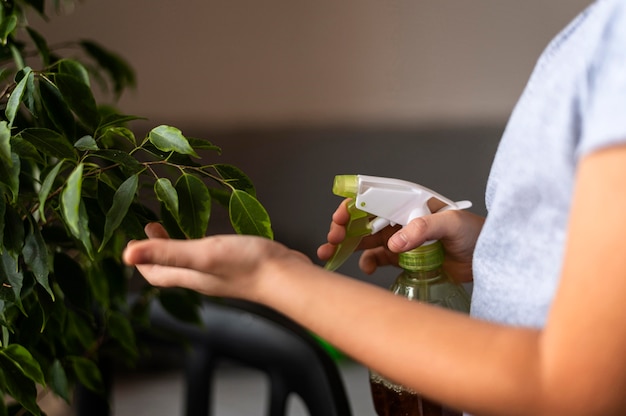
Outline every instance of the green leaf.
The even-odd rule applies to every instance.
[[[90,83],[89,74],[86,68],[79,62],[75,60],[71,59],[64,59],[58,62],[58,73],[67,75],[71,76],[75,78],[86,86],[90,88]]]
[[[111,274],[107,274],[108,270],[103,270],[102,267],[91,267],[84,271],[87,273],[87,284],[93,296],[94,301],[103,309],[106,310],[110,309],[110,300],[109,280],[115,275]]]
[[[111,141],[115,143],[116,138],[122,138],[127,141],[134,146],[136,145],[136,139],[133,131],[126,127],[108,127],[103,129],[101,134],[100,138],[105,141]]]
[[[134,331],[127,317],[118,312],[112,311],[111,312],[108,318],[108,323],[109,335],[119,343],[124,350],[125,355],[129,355],[133,357],[138,357],[138,354]]]
[[[10,143],[11,135],[11,131],[9,126],[6,121],[0,121],[0,163],[7,163],[10,165],[12,164],[11,151],[11,141]]]
[[[72,110],[87,127],[93,130],[98,126],[100,117],[97,108],[96,102],[90,87],[81,80],[71,75],[60,73],[55,75],[55,83],[59,89],[64,99]]]
[[[7,326],[3,326],[2,329],[2,345],[7,346],[5,345],[9,345],[9,329]]]
[[[220,189],[211,187],[209,190],[212,200],[217,202],[224,207],[229,207],[231,192],[228,190],[224,189]]]
[[[78,309],[82,311],[88,311],[92,305],[87,277],[77,260],[62,252],[57,252],[54,256],[53,264],[54,268],[54,279],[58,284],[58,289],[62,290],[63,296],[64,306],[68,306],[72,309]],[[68,322],[73,319],[72,316],[68,315]]]
[[[46,41],[44,37],[32,28],[27,26],[26,30],[37,48],[42,59],[43,65],[45,67],[49,66],[50,60],[50,50]],[[43,8],[43,0],[40,0],[40,4],[41,2]]]
[[[76,124],[74,116],[68,104],[64,99],[58,87],[47,78],[42,77],[37,84],[39,89],[39,94],[45,113],[54,127],[58,130],[63,133],[67,142],[73,141],[76,128]]]
[[[19,71],[25,68],[25,65],[24,60],[20,52],[20,51],[16,45],[10,42],[9,47],[10,51],[16,67]]]
[[[29,142],[25,141],[21,136],[17,135],[11,137],[11,148],[13,152],[23,159],[27,159],[43,165],[46,163],[36,147]]]
[[[148,136],[149,141],[159,150],[167,152],[173,151],[182,154],[192,155],[196,157],[199,157],[180,130],[174,127],[162,125],[151,130]]]
[[[125,126],[125,124],[131,121],[140,120],[144,120],[146,118],[132,115],[123,115],[115,113],[111,113],[102,116],[100,126],[98,127],[98,131],[104,130],[111,127],[116,127]]]
[[[25,316],[27,314],[23,307],[21,300],[21,292],[23,285],[23,274],[18,268],[17,260],[5,249],[0,256],[0,270],[8,283],[14,296],[14,302]]]
[[[19,344],[29,347],[37,344],[42,340],[43,328],[45,328],[45,322],[46,320],[43,308],[39,302],[39,290],[33,290],[32,279],[28,278],[28,286],[24,287],[22,290],[25,307],[28,313],[28,316],[22,319],[19,325]],[[33,304],[30,300],[34,298],[35,302]],[[32,353],[35,353],[34,348]]]
[[[35,310],[39,311],[36,315],[40,318],[40,325],[39,332],[42,336],[47,331],[46,335],[57,333],[58,325],[64,322],[64,318],[65,312],[63,311],[66,307],[62,301],[56,301],[46,294],[41,293],[41,290],[36,289],[33,293],[36,294],[36,302],[38,305],[38,309],[31,305],[29,310]],[[58,294],[58,287],[54,284],[55,295]],[[43,341],[40,337],[38,341]]]
[[[53,392],[63,399],[69,404],[70,402],[70,392],[69,385],[66,373],[61,363],[58,359],[55,359],[50,369],[49,378],[49,386]]]
[[[166,230],[170,238],[175,239],[185,239],[187,238],[184,232],[182,231],[177,218],[174,218],[168,209],[167,209],[162,202],[160,205],[161,221],[162,224]]]
[[[80,234],[78,238],[81,242],[86,251],[87,256],[92,260],[94,259],[93,247],[91,241],[91,237],[89,227],[89,218],[84,201],[81,199],[79,206],[79,226]]]
[[[19,136],[32,144],[44,154],[60,159],[76,159],[76,153],[71,143],[63,136],[53,130],[42,128],[29,128],[22,130],[19,134]]]
[[[81,151],[87,151],[91,150],[94,151],[99,150],[99,148],[96,142],[92,136],[88,135],[86,135],[81,138],[75,142],[74,147]]]
[[[19,368],[26,377],[43,386],[45,386],[45,379],[38,362],[33,357],[29,351],[21,345],[17,344],[12,344],[3,349],[0,349],[0,354],[4,354],[8,358]]]
[[[25,2],[35,9],[40,15],[44,16],[44,0],[25,0]]]
[[[179,212],[178,223],[181,229],[188,238],[201,238],[206,234],[211,210],[211,201],[210,194],[205,184],[198,178],[189,174],[183,174],[177,181],[175,187],[179,201]]]
[[[2,20],[0,22],[0,41],[2,45],[6,45],[8,38],[11,34],[17,27],[18,18],[15,10],[11,15],[7,16],[3,16]]]
[[[17,199],[19,191],[19,176],[21,168],[21,162],[19,156],[12,152],[11,157],[12,163],[0,163],[0,185],[3,184],[7,187],[11,194],[11,200],[13,203],[17,202]]]
[[[25,234],[23,221],[20,214],[13,205],[7,204],[5,207],[5,217],[4,238],[3,242],[5,248],[17,256],[21,253],[24,243]]]
[[[96,344],[96,339],[99,335],[94,332],[95,327],[93,305],[92,303],[89,308],[78,311],[68,308],[66,310],[66,321],[62,323],[65,341],[69,351],[84,351],[91,350]]]
[[[38,113],[38,107],[35,106],[36,100],[36,95],[35,78],[34,73],[32,70],[27,77],[26,87],[22,101],[24,102],[29,111],[34,115]]]
[[[51,266],[49,259],[48,250],[46,244],[36,223],[31,217],[29,233],[26,235],[24,247],[22,252],[25,262],[33,273],[37,282],[48,292],[52,299],[54,299],[54,295],[49,285],[48,277]]]
[[[16,75],[16,79],[19,76],[23,76],[16,85],[14,89],[11,93],[8,100],[5,111],[5,114],[7,118],[9,127],[12,126],[13,122],[18,110],[24,94],[27,84],[29,75],[31,74],[32,68],[26,67]]]
[[[80,383],[92,391],[100,393],[104,391],[104,387],[100,370],[94,362],[84,357],[73,356],[71,357],[67,357]]]
[[[59,161],[54,167],[47,175],[44,180],[38,194],[39,204],[39,214],[42,220],[46,223],[45,212],[45,204],[49,194],[51,190],[55,180],[59,172],[63,165],[63,161]]]
[[[6,204],[6,199],[4,193],[0,187],[0,253],[5,250],[4,245],[5,220]]]
[[[13,398],[27,410],[37,416],[42,414],[36,402],[37,391],[34,381],[25,376],[22,370],[17,366],[15,362],[0,351],[0,372],[2,375],[0,378],[3,382],[3,386],[12,398]]]
[[[273,232],[271,226],[269,215],[263,206],[259,203],[257,199],[242,190],[235,189],[231,196],[229,207],[229,212],[231,223],[238,234],[244,234],[260,236],[273,239]]]
[[[219,146],[215,145],[209,141],[204,139],[189,137],[187,139],[192,147],[197,150],[208,150],[218,152],[216,153],[221,154],[222,150]]]
[[[114,195],[112,205],[106,215],[106,220],[104,230],[104,236],[99,250],[102,250],[115,231],[119,227],[127,213],[136,193],[138,185],[138,175],[133,175],[124,181],[117,190]]]
[[[112,303],[125,310],[128,305],[128,294],[129,286],[127,268],[119,260],[119,254],[117,254],[113,257],[108,257],[101,262],[102,267],[101,272],[106,280],[107,278],[109,298]]]
[[[130,175],[136,174],[141,172],[144,170],[144,166],[133,157],[126,152],[119,150],[106,149],[93,152],[90,156],[96,156],[106,160],[108,160],[118,164]]]
[[[171,183],[169,179],[165,178],[160,178],[155,182],[154,189],[155,194],[158,200],[163,203],[165,207],[172,215],[175,219],[179,218],[179,204],[178,195],[175,188]]]
[[[246,174],[238,168],[229,164],[215,164],[214,168],[218,173],[230,187],[244,191],[252,196],[256,196],[255,188],[252,182]]]
[[[81,222],[79,209],[81,201],[82,184],[83,176],[83,169],[84,165],[80,162],[69,176],[61,196],[61,204],[63,216],[67,225],[71,232],[75,237],[80,239],[81,234],[80,225]]]
[[[90,259],[94,259],[93,247],[91,241],[91,236],[89,226],[89,216],[84,202],[82,198],[82,168],[78,168],[83,165],[81,164],[70,175],[61,194],[61,210],[63,218],[72,235],[81,242],[86,251],[86,253]]]
[[[118,55],[107,50],[101,46],[93,42],[84,40],[79,43],[88,55],[95,59],[99,66],[107,72],[114,85],[114,92],[118,98],[126,87],[134,87],[136,83],[135,75],[133,69]]]

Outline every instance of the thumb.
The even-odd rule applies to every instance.
[[[412,249],[424,243],[428,238],[428,223],[423,216],[413,220],[390,237],[387,244],[390,251],[397,253],[404,252]]]
[[[432,240],[438,240],[447,236],[452,232],[458,224],[457,211],[452,210],[428,215],[414,219],[401,229],[390,237],[388,241],[388,248],[393,252],[399,253],[407,251],[422,245],[425,241]]]

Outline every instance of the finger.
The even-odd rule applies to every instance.
[[[327,241],[332,244],[336,245],[341,243],[345,239],[346,235],[346,228],[344,225],[340,225],[332,221],[329,231],[327,235]]]
[[[368,235],[362,238],[356,250],[358,251],[376,248],[377,247],[382,247],[386,249],[389,238],[393,235],[399,230],[402,226],[396,225],[386,227],[377,233]]]
[[[320,246],[317,251],[318,258],[324,261],[329,260],[334,254],[338,246],[342,243],[345,238],[346,232],[345,228],[332,223],[328,236],[328,242]],[[387,245],[387,240],[401,227],[396,225],[392,227],[387,227],[375,234],[364,237],[356,248],[356,251],[370,249]]]
[[[365,274],[371,274],[375,272],[378,267],[397,264],[397,254],[391,253],[383,247],[376,247],[378,248],[369,249],[364,251],[359,260],[359,267]]]
[[[123,256],[124,261],[130,265],[148,264],[191,269],[204,272],[215,268],[221,264],[227,263],[237,250],[235,246],[236,242],[223,236],[194,240],[152,239],[134,242],[126,247]]]
[[[197,290],[201,287],[197,282],[203,281],[205,287],[208,283],[207,279],[211,276],[204,273],[201,273],[194,270],[157,265],[149,264],[141,264],[136,266],[137,270],[148,282],[154,286],[163,287],[184,287]]]
[[[400,253],[418,247],[426,241],[431,240],[438,240],[444,237],[454,235],[456,229],[458,229],[460,220],[458,211],[447,211],[443,212],[424,216],[413,220],[393,235],[388,239],[388,248],[393,252]]]
[[[320,260],[325,261],[329,260],[333,255],[337,249],[337,245],[327,243],[322,245],[317,249],[317,255]]]
[[[218,278],[210,274],[199,272],[195,270],[149,264],[137,265],[137,270],[151,285],[159,287],[182,287],[212,296],[219,282]]]
[[[446,235],[452,225],[448,220],[452,216],[448,215],[454,211],[447,211],[437,214],[427,215],[413,220],[389,238],[386,246],[395,253],[399,253],[413,249],[421,245],[428,240],[437,240]]]
[[[145,226],[144,230],[146,234],[149,238],[169,238],[169,235],[161,223],[153,222],[149,223]]]
[[[344,199],[333,214],[332,217],[333,222],[341,225],[347,225],[350,219],[350,215],[347,206],[348,202],[352,199]]]

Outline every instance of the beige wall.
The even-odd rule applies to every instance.
[[[125,112],[149,116],[152,122],[224,127],[266,124],[342,125],[448,123],[475,121],[502,122],[510,111],[526,80],[537,56],[552,36],[590,0],[185,0],[85,0],[72,14],[55,18],[47,24],[31,19],[38,28],[56,41],[84,38],[93,39],[125,56],[137,70],[139,86],[137,91],[124,97],[120,105]]]

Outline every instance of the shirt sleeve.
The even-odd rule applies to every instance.
[[[626,143],[626,1],[614,1],[615,6],[610,18],[605,26],[593,59],[589,66],[587,81],[587,93],[582,102],[583,123],[580,140],[576,156],[581,157],[600,148]]]

